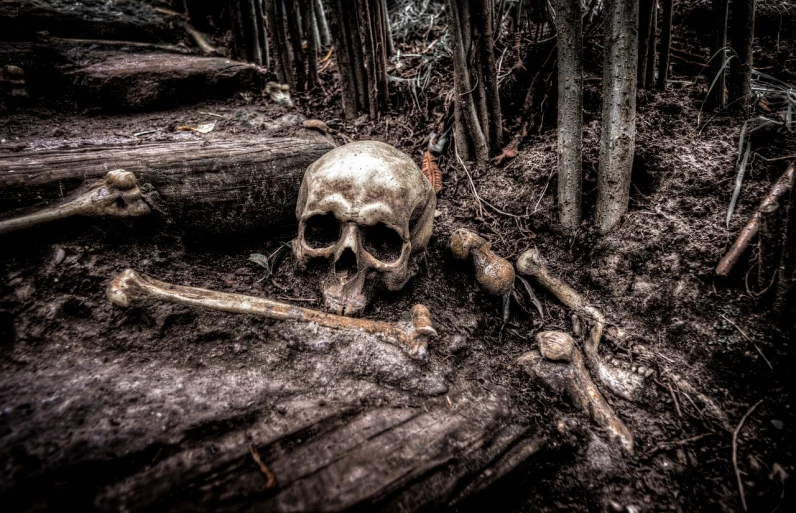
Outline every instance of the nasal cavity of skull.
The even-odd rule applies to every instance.
[[[340,257],[335,261],[334,266],[335,274],[344,277],[356,275],[358,269],[356,256],[351,248],[345,248]]]
[[[379,260],[385,263],[390,263],[396,261],[401,256],[403,241],[399,234],[394,230],[381,223],[365,229],[364,240],[364,249],[374,257]]]
[[[317,249],[326,248],[336,243],[340,237],[340,224],[332,212],[313,216],[305,224],[304,239],[306,244],[313,249]]]

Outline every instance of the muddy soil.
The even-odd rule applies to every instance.
[[[333,336],[267,320],[154,303],[121,311],[106,300],[104,290],[112,276],[128,266],[169,282],[281,299],[302,306],[320,306],[319,267],[300,273],[289,254],[272,278],[261,280],[262,269],[247,259],[251,253],[269,254],[294,236],[294,226],[277,233],[254,233],[221,243],[189,243],[145,224],[100,220],[67,221],[4,239],[0,253],[0,390],[4,501],[14,510],[123,507],[247,509],[268,494],[213,496],[233,480],[263,479],[252,459],[243,457],[231,472],[186,477],[175,493],[159,492],[152,474],[165,480],[186,470],[185,454],[245,447],[235,436],[254,438],[269,426],[304,426],[298,412],[317,410],[316,429],[328,429],[374,408],[457,408],[478,423],[479,405],[501,411],[483,418],[518,426],[516,437],[546,440],[546,448],[477,493],[455,493],[440,507],[477,512],[497,504],[505,511],[742,511],[733,463],[733,429],[758,400],[737,438],[737,461],[749,511],[792,511],[796,418],[789,372],[794,362],[794,333],[777,329],[769,305],[755,296],[754,251],[748,251],[728,280],[716,280],[714,267],[788,161],[769,159],[796,154],[794,137],[778,132],[762,133],[730,227],[723,223],[735,176],[737,138],[744,119],[721,113],[705,126],[699,124],[702,88],[697,86],[639,94],[637,147],[630,210],[617,230],[601,238],[586,224],[571,237],[556,230],[555,131],[543,128],[526,143],[515,160],[479,173],[443,157],[444,187],[439,196],[434,234],[417,276],[401,292],[375,295],[366,317],[398,321],[418,301],[430,307],[440,334],[423,365],[408,361],[396,347],[376,341]],[[521,371],[514,360],[534,346],[534,333],[544,330],[572,331],[569,311],[539,289],[544,318],[527,303],[512,303],[509,324],[501,330],[501,301],[478,289],[470,265],[452,260],[445,246],[452,230],[463,226],[475,230],[512,263],[525,248],[538,247],[553,269],[630,335],[621,342],[604,342],[602,351],[633,363],[642,361],[655,369],[645,400],[633,404],[604,391],[636,438],[636,455],[622,457],[584,414]],[[401,148],[419,161],[427,131],[416,113],[391,114],[378,122],[342,122],[334,93],[327,96],[298,95],[295,109],[282,108],[254,95],[146,114],[116,115],[49,105],[0,118],[0,151],[111,140],[134,145],[142,137],[166,140],[176,137],[245,137],[249,134],[307,135],[297,124],[267,125],[286,113],[323,119],[336,129],[335,142],[376,138]],[[599,82],[587,80],[584,151],[586,217],[591,216],[595,194],[599,131]],[[725,426],[696,399],[673,386],[663,373],[675,371],[720,405],[730,421]],[[212,134],[176,133],[174,127],[219,120]],[[674,37],[701,49],[696,32],[686,25]],[[163,500],[150,504],[133,500],[151,491]],[[292,434],[291,448],[313,434]],[[478,206],[467,173],[484,203]],[[287,447],[270,447],[266,460]]]

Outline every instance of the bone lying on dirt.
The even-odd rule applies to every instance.
[[[644,383],[645,378],[652,374],[652,370],[643,366],[636,366],[635,372],[630,368],[623,368],[609,365],[600,358],[598,350],[606,323],[604,316],[598,309],[588,303],[586,299],[565,282],[551,274],[547,268],[544,260],[536,248],[525,251],[518,259],[516,265],[517,271],[522,275],[531,276],[542,286],[578,315],[590,321],[592,325],[584,346],[584,350],[588,364],[601,382],[617,395],[631,401],[637,400]]]
[[[123,170],[114,170],[107,173],[105,177],[97,181],[86,191],[63,204],[36,212],[31,214],[0,221],[0,235],[33,227],[40,224],[65,218],[76,215],[93,216],[134,217],[150,214],[150,207],[143,199],[134,174]]]
[[[718,276],[727,277],[730,272],[746,248],[757,233],[759,228],[761,214],[760,212],[771,205],[775,204],[789,189],[791,178],[795,171],[796,162],[790,164],[785,172],[777,181],[772,188],[769,193],[762,201],[758,209],[746,225],[741,231],[738,237],[731,247],[721,260],[715,271]]]
[[[127,307],[135,300],[149,298],[232,313],[252,314],[279,320],[291,320],[315,323],[322,326],[335,329],[364,331],[371,334],[384,336],[386,340],[401,346],[414,358],[422,358],[426,355],[428,341],[438,335],[432,324],[431,315],[427,307],[418,303],[411,309],[411,322],[401,323],[392,323],[347,317],[304,308],[263,298],[170,284],[143,275],[131,269],[127,269],[114,278],[106,290],[106,295],[111,302],[120,307]]]
[[[610,433],[628,453],[632,454],[634,449],[634,441],[631,433],[606,401],[591,379],[585,366],[583,356],[577,348],[571,336],[562,332],[549,331],[537,333],[536,338],[540,350],[526,353],[517,360],[526,370],[556,388],[563,386],[577,405],[589,413],[595,422],[600,426],[607,429]]]
[[[515,275],[514,268],[507,260],[496,255],[490,248],[488,242],[475,233],[461,227],[452,234],[450,241],[450,247],[454,257],[461,260],[465,260],[471,257],[473,262],[478,283],[486,290],[494,295],[503,296],[512,291]]]

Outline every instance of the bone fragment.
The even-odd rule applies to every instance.
[[[472,257],[478,283],[486,290],[492,294],[500,296],[504,296],[512,290],[515,276],[514,268],[507,260],[496,255],[490,248],[486,240],[470,230],[459,228],[451,235],[450,246],[453,256],[458,259],[463,260]]]
[[[433,327],[429,310],[422,304],[415,305],[411,311],[411,321],[403,323],[392,323],[347,317],[300,307],[263,298],[215,291],[199,288],[169,284],[141,274],[131,269],[126,269],[113,279],[106,290],[106,295],[111,302],[120,307],[127,307],[135,300],[149,298],[232,313],[257,315],[278,320],[290,320],[315,323],[328,328],[358,331],[384,336],[387,340],[400,346],[408,352],[411,357],[421,359],[426,355],[428,341],[438,335]]]
[[[630,369],[624,369],[609,365],[600,358],[598,350],[606,323],[605,317],[598,309],[588,303],[586,299],[569,285],[550,273],[543,258],[537,249],[533,248],[522,253],[515,264],[519,274],[531,276],[542,286],[578,315],[591,321],[591,329],[584,345],[584,351],[588,365],[597,376],[599,381],[619,396],[631,401],[637,400],[649,370],[642,367],[640,372],[634,372]],[[580,331],[580,327],[576,324],[576,330]]]
[[[757,233],[759,228],[761,213],[759,212],[771,204],[775,203],[789,190],[791,179],[795,171],[796,162],[790,164],[785,172],[777,181],[772,188],[769,193],[762,201],[758,209],[748,223],[741,231],[738,237],[729,250],[720,261],[715,271],[717,275],[724,277],[728,275],[746,248]]]
[[[109,172],[101,179],[92,184],[89,189],[64,204],[42,210],[31,214],[0,221],[0,235],[32,227],[44,223],[69,217],[75,215],[98,216],[134,217],[150,214],[150,208],[143,199],[134,174],[123,170],[114,170]]]
[[[591,416],[598,425],[608,430],[612,437],[616,439],[624,450],[632,454],[635,447],[632,435],[624,423],[620,420],[601,394],[590,377],[585,365],[583,356],[577,348],[571,336],[563,332],[549,331],[537,333],[536,338],[539,345],[539,352],[532,351],[521,356],[518,360],[526,369],[555,387],[563,385],[574,402]],[[547,362],[566,362],[566,367],[562,368],[560,363],[551,365]],[[546,363],[539,355],[545,358]]]

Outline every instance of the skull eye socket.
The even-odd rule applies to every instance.
[[[308,219],[305,224],[304,237],[305,242],[311,249],[321,249],[329,247],[336,243],[339,239],[341,235],[340,224],[333,213],[315,215]]]
[[[403,240],[397,232],[381,223],[365,229],[363,240],[364,249],[374,257],[379,260],[385,263],[390,263],[398,260],[401,255],[403,246]]]

